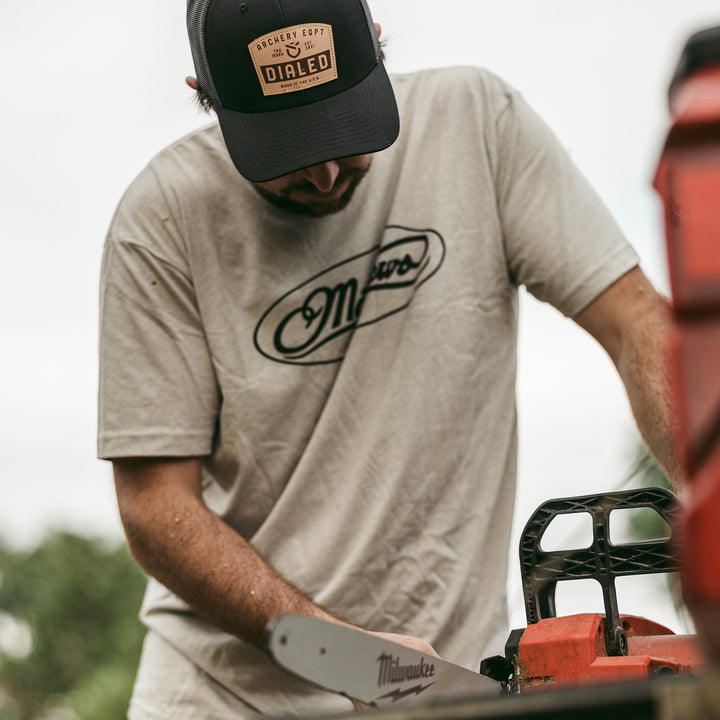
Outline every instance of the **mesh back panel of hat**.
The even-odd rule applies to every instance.
[[[211,96],[213,102],[217,104],[217,92],[211,74],[205,51],[204,38],[207,9],[212,0],[188,0],[187,7],[187,23],[192,53],[200,87]]]

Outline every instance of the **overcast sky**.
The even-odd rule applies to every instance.
[[[6,82],[1,120],[0,187],[0,305],[3,351],[0,355],[0,535],[22,545],[36,541],[52,526],[119,537],[120,533],[108,465],[95,459],[97,306],[98,275],[104,234],[120,194],[149,158],[166,144],[207,121],[194,106],[182,79],[194,72],[185,34],[183,0],[65,0],[27,0],[7,5],[0,31],[0,60]],[[660,206],[650,184],[668,125],[666,88],[688,34],[720,22],[717,0],[470,0],[368,0],[389,41],[387,65],[392,72],[408,72],[427,66],[469,64],[486,66],[518,87],[554,130],[601,195],[641,255],[646,272],[664,292],[667,288]],[[519,401],[521,454],[517,525],[521,526],[538,503],[551,497],[614,489],[621,486],[632,463],[636,434],[619,382],[603,353],[577,329],[550,308],[524,300],[520,349]],[[515,620],[520,623],[516,580],[511,579]]]

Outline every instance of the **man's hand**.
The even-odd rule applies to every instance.
[[[402,634],[379,632],[371,632],[371,634],[388,641],[403,645],[426,655],[434,657],[440,657],[429,643],[419,638]]]

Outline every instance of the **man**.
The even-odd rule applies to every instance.
[[[349,623],[476,669],[481,658],[501,649],[507,633],[504,588],[514,495],[516,453],[515,378],[518,286],[523,284],[594,334],[616,363],[645,438],[660,460],[671,466],[661,337],[666,325],[665,306],[638,268],[636,255],[557,142],[515,91],[485,71],[469,68],[423,72],[387,80],[374,25],[364,0],[189,0],[188,26],[198,78],[190,80],[217,114],[219,124],[192,134],[160,153],[129,187],[109,230],[103,262],[99,455],[113,461],[120,510],[132,553],[152,577],[141,613],[149,628],[129,718],[223,718],[350,709],[349,701],[313,689],[274,668],[263,651],[265,626],[278,613],[298,613]]]

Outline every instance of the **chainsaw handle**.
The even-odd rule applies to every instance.
[[[609,515],[615,510],[649,507],[655,510],[672,528],[679,505],[674,494],[661,488],[643,488],[639,489],[551,500],[539,506],[530,518],[523,531],[519,545],[521,577],[528,624],[534,624],[543,619],[556,616],[555,593],[557,582],[565,580],[594,579],[601,585],[606,613],[606,644],[609,655],[626,655],[626,639],[620,623],[615,584],[615,577],[672,572],[680,569],[679,558],[671,538],[616,545],[609,540]],[[541,547],[541,540],[551,521],[558,515],[586,512],[592,517],[593,541],[589,548],[576,550],[544,551]]]

